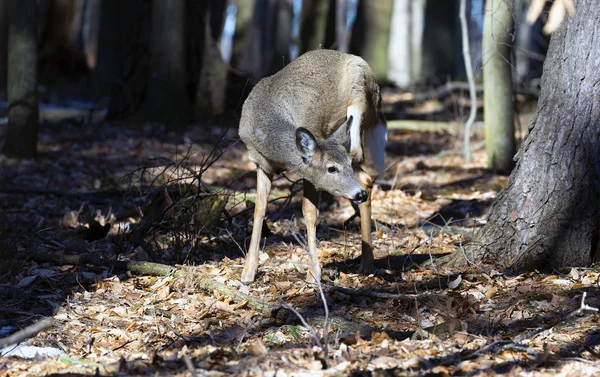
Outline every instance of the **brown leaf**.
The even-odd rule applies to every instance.
[[[261,339],[258,339],[251,342],[248,342],[246,346],[249,353],[255,356],[265,357],[268,353],[268,350],[264,343],[263,343]]]

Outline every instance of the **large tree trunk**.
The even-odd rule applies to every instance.
[[[531,123],[515,169],[511,175],[507,187],[494,202],[486,225],[476,234],[473,244],[467,251],[467,257],[477,262],[496,263],[516,271],[588,265],[598,258],[600,239],[600,109],[598,100],[600,91],[600,10],[596,0],[578,0],[575,18],[569,17],[552,37],[542,78],[542,87],[536,115]],[[466,263],[459,251],[450,258],[451,264],[458,265]]]
[[[504,173],[509,173],[513,166],[513,158],[516,151],[514,120],[514,108],[510,54],[512,42],[513,9],[512,0],[489,0],[486,4],[483,41],[483,53],[486,58],[483,68],[484,92],[484,108],[485,142],[489,168]]]
[[[367,61],[373,70],[379,82],[385,82],[387,78],[388,62],[388,50],[393,4],[393,0],[358,0],[357,15],[355,23],[352,29],[351,44],[351,52],[361,56]]]
[[[35,158],[37,150],[37,136],[39,125],[37,86],[37,25],[36,2],[31,1],[7,0],[9,25],[8,46],[8,74],[7,81],[9,110],[8,115],[8,126],[5,144],[2,153],[8,157],[29,158]]]

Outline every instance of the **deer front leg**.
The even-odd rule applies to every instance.
[[[267,173],[259,167],[257,170],[257,192],[254,213],[254,219],[251,240],[243,270],[241,276],[242,283],[248,283],[254,281],[259,259],[259,252],[262,227],[267,207],[268,198],[271,188],[272,179],[273,175]]]
[[[307,275],[307,281],[312,282],[316,282],[320,281],[321,275],[321,270],[316,249],[316,224],[319,213],[318,207],[320,194],[310,182],[305,179],[304,182],[304,196],[302,204],[302,210],[307,230],[307,246],[309,255],[310,269]]]
[[[371,194],[373,185],[373,181],[369,174],[364,171],[360,166],[356,170],[356,175],[358,180],[368,194],[368,200],[358,205],[359,206],[361,225],[362,252],[361,259],[361,272],[364,274],[369,274],[374,272],[374,257],[372,245],[371,224]]]

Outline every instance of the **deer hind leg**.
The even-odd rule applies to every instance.
[[[241,277],[242,282],[246,283],[254,281],[256,272],[258,267],[260,242],[261,238],[261,232],[264,219],[266,213],[268,198],[270,192],[273,175],[266,172],[259,167],[257,170],[257,193],[254,212],[254,219],[251,240]]]
[[[361,167],[357,167],[355,172],[358,180],[368,194],[368,199],[363,203],[359,204],[360,217],[361,223],[362,254],[361,257],[361,267],[360,269],[362,273],[367,274],[373,273],[374,269],[374,257],[372,245],[371,224],[371,194],[373,186],[373,181],[369,174],[364,171]]]
[[[321,275],[321,270],[316,249],[316,225],[319,213],[318,207],[320,194],[310,182],[305,179],[304,182],[304,196],[302,204],[302,210],[307,230],[307,244],[310,266],[311,267],[307,275],[307,282],[316,282],[320,281]]]

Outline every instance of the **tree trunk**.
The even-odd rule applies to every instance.
[[[422,45],[422,66],[421,70],[423,79],[433,82],[442,82],[447,81],[447,78],[455,75],[459,66],[456,57],[462,55],[459,42],[461,38],[459,32],[458,1],[454,0],[435,1],[431,0],[426,2],[425,9],[425,24],[422,29],[423,35],[423,40],[427,42]],[[489,0],[493,2],[503,0]]]
[[[35,158],[37,150],[37,136],[39,125],[37,85],[37,25],[36,2],[31,1],[7,0],[9,26],[8,45],[8,73],[7,82],[9,111],[8,112],[8,125],[5,144],[2,153],[8,157],[27,158]]]
[[[205,29],[197,35],[203,37],[203,41],[200,41],[199,51],[194,55],[201,59],[199,67],[190,74],[198,77],[195,89],[194,101],[192,107],[194,119],[203,119],[205,117],[224,113],[225,107],[228,71],[228,67],[222,59],[221,54],[216,42],[216,38],[214,34],[216,28],[214,25],[218,22],[211,19],[215,18],[222,19],[222,14],[214,13],[210,7],[208,13],[205,8],[200,17],[205,17],[196,25]],[[187,25],[193,29],[195,28],[191,25]]]
[[[395,0],[392,15],[390,34],[390,41],[388,49],[389,59],[388,77],[394,84],[400,87],[406,87],[414,84],[420,81],[422,72],[423,48],[423,25],[425,9],[426,4],[425,0]]]
[[[81,20],[83,5],[83,0],[41,0],[40,4],[44,19],[40,24],[41,30],[39,37],[38,68],[40,82],[50,82],[56,86],[56,77],[63,77],[78,78],[82,75],[88,73],[87,67],[81,47]]]
[[[172,129],[177,131],[184,121],[189,121],[191,113],[187,89],[185,55],[185,28],[186,2],[179,0],[152,0],[152,23],[150,55],[150,73],[147,93],[139,117],[141,119],[165,122]]]
[[[484,24],[483,53],[487,58],[483,66],[485,142],[488,161],[488,168],[508,174],[513,166],[513,158],[516,151],[514,119],[513,115],[514,109],[511,66],[511,55],[513,15],[512,0],[487,0]]]
[[[82,31],[82,39],[84,54],[87,65],[90,70],[95,70],[97,64],[98,46],[99,32],[100,26],[101,8],[102,4],[101,0],[90,0],[85,3]]]
[[[8,18],[7,13],[8,11],[6,1],[0,1],[0,101],[7,101],[7,79],[8,65],[7,67],[8,57],[7,53],[8,51]]]
[[[274,36],[272,43],[273,45],[273,53],[271,57],[270,72],[276,72],[280,70],[290,63],[290,52],[293,18],[293,0],[278,0],[276,10]]]
[[[255,7],[255,0],[231,0],[237,7],[235,30],[232,42],[232,53],[230,63],[233,68],[240,68],[246,48],[250,42],[252,26],[253,14]]]
[[[335,29],[336,49],[342,52],[349,52],[350,36],[350,31],[347,24],[348,10],[348,0],[335,0]]]
[[[330,0],[303,0],[302,3],[300,26],[299,53],[302,54],[305,52],[321,48],[328,48],[324,46],[327,27],[328,16],[330,5]]]
[[[273,0],[254,0],[254,7],[252,20],[246,31],[247,37],[247,42],[244,48],[243,57],[239,62],[238,68],[245,74],[249,76],[253,82],[257,82],[263,77],[269,74],[270,57],[272,54],[272,34],[275,29],[275,17],[276,2]]]
[[[283,1],[271,0],[255,0],[255,5],[252,22],[246,33],[250,33],[248,43],[245,47],[244,57],[239,63],[239,70],[249,76],[252,82],[258,82],[261,78],[274,73],[284,67],[289,61],[289,49],[291,42],[291,34],[292,3],[288,0]]]
[[[356,54],[362,56],[369,64],[373,70],[379,82],[385,82],[387,78],[388,62],[388,48],[390,36],[391,19],[394,0],[359,0],[357,8],[357,17],[352,30],[351,45],[351,51]]]
[[[569,266],[586,266],[598,259],[600,235],[600,107],[597,102],[600,85],[600,10],[595,0],[578,0],[576,17],[568,17],[552,36],[542,78],[542,86],[536,114],[531,123],[515,169],[511,175],[507,187],[494,202],[487,223],[476,235],[473,243],[467,251],[467,257],[476,262],[496,263],[515,271],[558,268]],[[458,251],[449,258],[452,265],[460,265],[465,263],[462,253]]]
[[[136,80],[132,80],[140,71],[142,53],[147,60],[143,67],[148,68],[146,43],[141,43],[142,37],[139,28],[141,15],[149,13],[147,5],[145,13],[141,1],[131,1],[123,2],[119,0],[102,0],[100,4],[100,14],[96,65],[95,74],[101,95],[112,96],[108,118],[120,117],[127,113],[133,112],[132,106],[137,105],[138,96],[132,81],[138,81],[145,85],[145,77],[140,77]],[[144,37],[148,40],[148,32]]]

